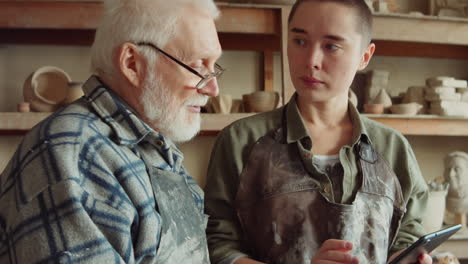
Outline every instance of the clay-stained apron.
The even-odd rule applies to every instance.
[[[164,263],[205,264],[210,263],[205,230],[207,225],[208,216],[199,211],[187,183],[182,175],[172,172],[152,167],[148,157],[143,157],[149,171],[153,193],[156,201],[158,213],[160,214],[162,221],[162,232],[159,246],[157,251],[155,263]]]
[[[269,263],[310,264],[315,253],[324,241],[331,238],[351,241],[355,246],[352,253],[359,257],[360,263],[379,264],[386,264],[388,251],[393,242],[404,212],[404,203],[400,185],[394,173],[380,155],[374,151],[371,145],[362,140],[356,148],[361,179],[361,185],[352,204],[340,204],[331,202],[321,194],[321,189],[306,170],[299,153],[297,145],[284,143],[283,129],[281,128],[259,139],[254,146],[247,163],[240,177],[240,182],[236,200],[237,211],[247,245],[255,259]]]

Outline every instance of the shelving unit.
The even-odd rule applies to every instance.
[[[90,45],[102,10],[102,2],[81,0],[79,1],[0,1],[0,43],[59,44]],[[429,16],[413,16],[398,14],[374,14],[374,39],[378,47],[375,55],[400,56],[411,56],[468,59],[468,19],[444,18]],[[216,23],[223,49],[256,50],[264,53],[263,90],[272,90],[272,52],[279,51],[285,53],[287,37],[287,18],[291,6],[218,3],[223,16]],[[460,118],[445,118],[437,116],[411,117],[385,115],[369,117],[396,129],[407,135],[435,135],[468,136],[468,120]],[[20,131],[28,129],[48,114],[28,114],[0,113],[0,130],[3,134],[14,131]],[[232,114],[228,115],[204,115],[203,131],[207,134],[214,134],[228,124],[249,114]],[[283,83],[283,98],[289,98],[294,92],[289,78],[287,61],[283,56],[282,61]]]
[[[409,116],[388,114],[380,115],[375,115],[365,114],[368,118],[382,123],[399,131],[405,135],[443,136],[468,136],[468,118],[456,117],[445,118],[440,116],[426,115]],[[24,134],[36,124],[49,116],[51,113],[25,113],[5,112],[0,114],[0,135],[17,131]],[[242,118],[253,115],[255,113],[239,113],[235,114],[202,114],[202,135],[216,135],[221,129],[235,121]]]

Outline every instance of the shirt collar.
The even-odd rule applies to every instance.
[[[305,138],[311,139],[302,117],[298,108],[297,101],[297,92],[292,97],[288,103],[286,107],[286,117],[287,143],[291,143],[299,141]],[[358,111],[354,105],[349,101],[348,108],[348,112],[350,116],[351,121],[353,125],[353,134],[352,138],[353,146],[363,139],[370,143],[370,139],[367,132],[366,128]]]
[[[306,137],[309,137],[309,135],[306,128],[297,105],[297,94],[295,93],[291,98],[286,107],[286,119],[287,143],[290,143],[298,141]]]
[[[135,144],[142,140],[143,138],[154,130],[145,123],[136,115],[134,110],[123,100],[108,87],[96,76],[91,76],[85,83],[83,86],[85,97],[97,114],[100,117],[112,128],[115,133],[117,143],[123,145]]]
[[[183,154],[174,142],[153,129],[137,116],[136,111],[131,107],[121,98],[108,87],[96,76],[91,76],[83,86],[85,97],[100,118],[111,127],[115,134],[115,140],[117,144],[124,145],[132,145],[137,144],[144,139],[155,147],[173,170],[177,170],[182,166]]]

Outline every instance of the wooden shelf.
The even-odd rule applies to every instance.
[[[29,130],[38,123],[49,116],[52,113],[46,113],[32,112],[28,113],[10,112],[4,112],[0,114],[0,131],[4,132],[19,131],[27,131]]]
[[[468,136],[468,118],[448,117],[444,117],[429,115],[410,116],[392,115],[364,115],[372,119],[382,123],[399,131],[405,135],[445,136]],[[27,113],[5,112],[0,114],[0,134],[24,134],[36,124],[51,114],[49,113]],[[236,114],[202,114],[202,135],[216,135],[222,128],[239,119],[253,115],[253,113],[240,113]]]
[[[377,40],[432,43],[458,45],[468,45],[468,23],[468,19],[431,16],[414,16],[402,14],[375,14],[374,17],[373,34],[373,38]]]
[[[0,28],[7,29],[20,29],[79,30],[95,30],[98,25],[103,9],[102,3],[96,2],[66,2],[62,1],[58,2],[48,1],[0,1]],[[254,9],[250,4],[248,9],[240,5],[235,5],[219,4],[222,15],[216,22],[218,31],[226,33],[270,34],[280,35],[281,31],[280,13],[279,8],[255,7]]]
[[[40,30],[40,33],[59,33],[65,30],[73,33],[84,31],[92,37],[94,30],[97,26],[102,12],[102,1],[30,1],[0,1],[0,30],[9,34],[0,34],[0,43],[12,43],[25,41],[32,30]],[[373,38],[378,41],[443,44],[464,46],[468,46],[468,19],[431,16],[415,16],[403,14],[387,14],[375,13],[374,18]],[[284,6],[247,4],[217,3],[223,14],[216,23],[220,33],[228,33],[258,34],[280,36],[282,28],[281,10]],[[37,37],[33,36],[28,39],[34,41]]]
[[[468,136],[468,118],[458,117],[445,117],[433,115],[425,115],[409,116],[386,114],[388,115],[374,115],[366,114],[366,116],[378,122],[382,123],[399,131],[405,135],[414,135],[437,136]]]

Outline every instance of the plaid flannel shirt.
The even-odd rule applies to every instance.
[[[174,143],[153,130],[134,114],[131,109],[93,75],[84,85],[85,97],[60,110],[33,128],[25,137],[5,170],[0,176],[0,263],[154,263],[157,256],[162,227],[161,216],[158,212],[147,170],[148,165],[172,172],[184,178],[199,209],[203,214],[203,192],[192,178],[186,172],[182,164],[183,156]],[[145,164],[141,158],[142,152],[153,158],[151,164]]]

